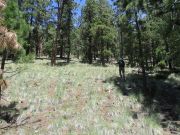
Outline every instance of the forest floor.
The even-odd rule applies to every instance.
[[[1,100],[0,113],[0,134],[15,135],[27,135],[31,134],[52,135],[86,134],[93,135],[111,135],[115,134],[122,135],[162,135],[179,134],[178,123],[180,110],[179,97],[180,74],[167,74],[166,78],[162,79],[164,77],[156,75],[156,78],[152,75],[149,81],[151,89],[157,89],[155,93],[151,95],[156,98],[150,101],[145,97],[141,91],[141,84],[139,76],[133,73],[135,69],[129,68],[126,69],[126,75],[127,77],[125,82],[119,79],[118,74],[118,67],[114,65],[108,65],[107,67],[103,67],[96,65],[91,65],[75,62],[68,65],[60,63],[61,66],[51,67],[47,64],[47,60],[38,60],[34,63],[30,64],[14,64],[9,61],[6,65],[6,70],[5,77],[9,86],[3,93],[3,99]]]

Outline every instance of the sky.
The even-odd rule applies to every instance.
[[[84,5],[85,5],[85,1],[87,0],[75,0],[75,1],[79,6],[75,11],[76,16],[75,14],[75,20],[76,20],[74,25],[77,26],[79,25],[78,19],[81,15],[81,10]],[[112,0],[108,0],[108,1],[112,6]]]
[[[85,0],[74,0],[81,5],[84,5],[85,4]]]
[[[75,0],[75,3],[76,1],[79,5],[79,7],[76,11],[78,16],[82,15],[81,14],[81,9],[85,4],[85,0]]]
[[[81,17],[81,10],[84,5],[85,5],[85,1],[87,0],[75,0],[75,1],[79,6],[75,11],[77,15],[76,14],[77,19],[80,15]],[[112,5],[112,0],[107,0],[111,5]]]
[[[85,4],[86,0],[76,0],[74,1],[78,4],[78,8],[76,8],[75,13],[76,14],[74,19],[76,20],[75,25],[76,26],[80,25],[78,23],[78,19],[81,15],[81,10],[82,8]],[[107,0],[108,1],[112,6],[112,0]]]

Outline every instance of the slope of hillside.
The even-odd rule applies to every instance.
[[[135,96],[127,96],[120,92],[115,84],[107,80],[110,78],[118,76],[118,69],[116,66],[100,67],[77,63],[56,67],[50,67],[46,65],[46,61],[44,62],[37,61],[35,64],[20,64],[16,65],[11,63],[7,64],[6,78],[8,81],[9,87],[4,93],[3,100],[0,102],[5,106],[1,106],[1,111],[0,134],[75,134],[103,134],[141,135],[162,135],[163,131],[157,120],[155,115],[148,115],[143,109],[143,107]],[[131,69],[127,69],[127,73],[131,71]],[[121,81],[118,83],[125,83]]]

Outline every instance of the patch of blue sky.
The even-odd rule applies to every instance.
[[[78,4],[78,8],[75,9],[75,26],[78,26],[79,24],[78,20],[81,15],[81,13],[82,9],[85,4],[86,0],[76,0],[74,1]],[[108,0],[109,4],[112,5],[113,5],[113,4],[112,0]]]
[[[75,1],[79,6],[76,10],[78,16],[82,15],[81,14],[81,10],[82,8],[85,4],[85,1],[87,0],[75,0]],[[111,4],[113,4],[112,0],[108,0],[109,4],[113,5]]]
[[[77,6],[74,11],[74,18],[75,20],[74,25],[77,26],[79,25],[79,21],[78,20],[81,15],[81,13],[82,9],[85,4],[86,0],[73,0],[76,2]],[[111,6],[113,4],[112,0],[107,0]],[[55,8],[56,7],[56,3],[53,2],[52,4]],[[53,16],[53,18],[56,18],[56,16]]]

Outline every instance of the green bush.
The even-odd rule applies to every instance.
[[[109,50],[104,50],[103,53],[105,57],[109,57],[113,56],[112,52]]]
[[[166,65],[165,61],[163,60],[159,62],[157,66],[158,67],[162,70],[163,69],[165,69]]]
[[[52,48],[53,41],[51,40],[47,42],[46,41],[43,52],[45,55],[51,56]]]
[[[33,63],[35,59],[35,54],[33,53],[29,53],[31,54],[26,55],[26,53],[24,49],[22,49],[18,51],[17,52],[13,60],[15,61],[13,62],[20,63]]]

